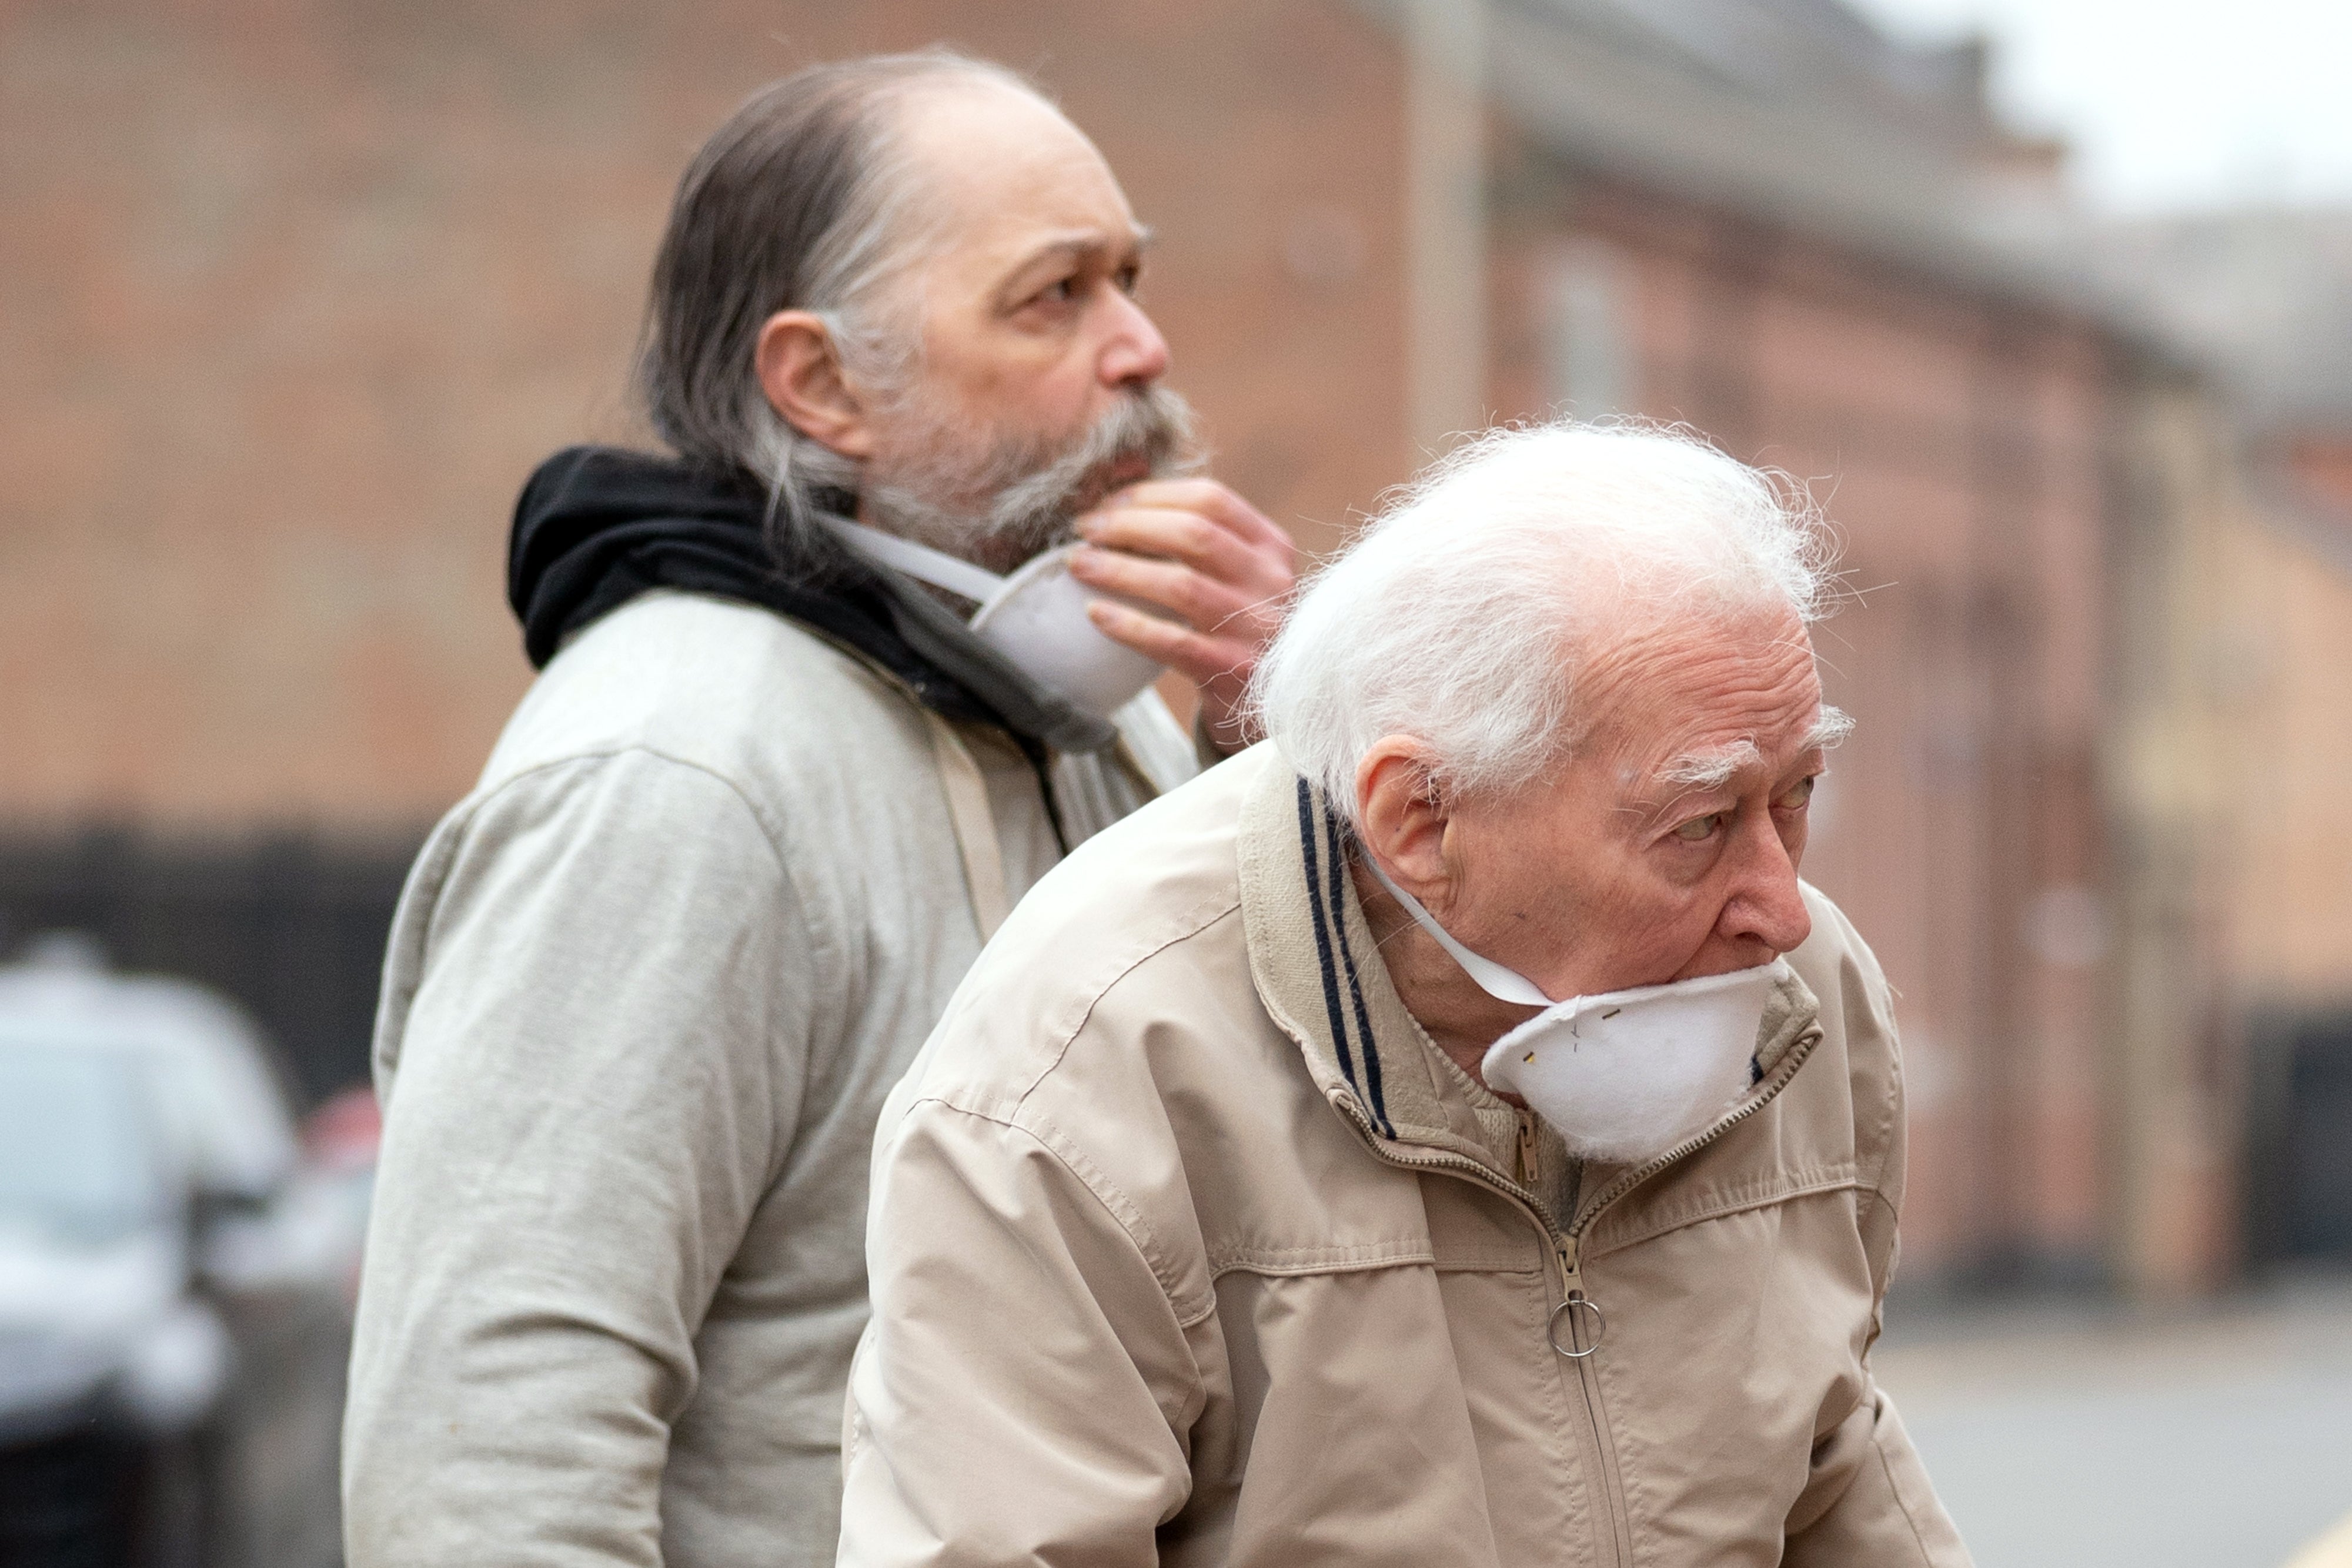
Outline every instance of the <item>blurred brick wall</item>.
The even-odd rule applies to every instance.
[[[633,434],[623,383],[646,267],[678,167],[745,91],[810,59],[947,39],[1035,72],[1098,141],[1160,240],[1145,289],[1232,482],[1319,549],[1418,461],[1405,433],[1402,66],[1391,41],[1343,3],[748,5],[374,5],[290,0],[226,7],[15,5],[0,21],[0,829],[107,819],[205,833],[307,825],[352,833],[425,821],[465,790],[528,675],[501,595],[505,520],[520,478],[558,444]],[[2102,1249],[2098,732],[2107,361],[2085,329],[1820,245],[1550,168],[1503,130],[1492,279],[1491,406],[1503,417],[1548,413],[1562,398],[1553,292],[1565,256],[1598,246],[1622,275],[1626,410],[1693,422],[1735,452],[1813,481],[1844,540],[1853,597],[1820,635],[1830,692],[1863,721],[1822,800],[1810,873],[1848,906],[1897,986],[1909,1051],[1916,1155],[1905,1246],[1916,1274],[2081,1275]]]
[[[619,4],[495,5],[285,0],[215,5],[16,4],[0,12],[0,825],[59,824],[96,817],[208,830],[292,822],[370,827],[429,820],[466,789],[528,675],[502,597],[503,535],[513,495],[535,461],[570,441],[634,436],[624,383],[646,270],[676,175],[693,148],[755,85],[815,58],[947,39],[1035,71],[1103,145],[1142,214],[1164,233],[1146,289],[1220,453],[1219,471],[1316,545],[1411,462],[1402,433],[1398,66],[1381,37],[1339,5],[715,5],[660,11]]]

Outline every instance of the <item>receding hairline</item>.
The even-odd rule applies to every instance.
[[[1043,89],[1005,68],[963,56],[945,55],[939,57],[936,68],[910,70],[903,76],[877,85],[874,104],[883,116],[882,133],[904,150],[914,141],[911,117],[922,104],[960,96],[995,96],[1031,105],[1101,154],[1090,137]]]
[[[921,106],[960,96],[1025,102],[1040,113],[1036,127],[1056,126],[1093,162],[1128,212],[1128,227],[1066,231],[1051,235],[1008,263],[1003,270],[1008,276],[1047,258],[1057,249],[1075,251],[1131,246],[1139,253],[1150,246],[1154,231],[1133,217],[1123,189],[1099,146],[1042,89],[999,66],[948,56],[939,71],[917,74],[889,85],[887,99],[877,106],[881,119],[877,130],[884,155],[898,160],[903,176],[927,188],[930,199],[938,204],[934,215],[961,207],[955,192],[956,174],[952,168],[943,176],[939,166],[970,141],[969,128],[950,120],[943,131],[924,123]]]

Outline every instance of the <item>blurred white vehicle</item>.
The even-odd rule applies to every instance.
[[[360,1238],[347,1180],[302,1160],[288,1098],[262,1038],[229,1003],[184,980],[110,974],[89,943],[51,936],[0,973],[0,1563],[296,1566],[336,1562],[335,1453],[348,1333],[348,1285]]]

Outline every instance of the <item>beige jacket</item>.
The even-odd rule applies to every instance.
[[[439,825],[418,860],[395,919],[375,1050],[386,1128],[362,1278],[344,1447],[347,1557],[354,1564],[819,1564],[834,1557],[843,1385],[866,1306],[862,1237],[873,1122],[1003,908],[1060,856],[1030,764],[994,731],[954,731],[858,659],[768,612],[695,595],[648,593],[587,628],[549,665],[509,723],[476,789]],[[1060,758],[1053,780],[1065,829],[1082,837],[1195,769],[1189,742],[1154,698],[1126,715],[1127,751]]]
[[[1963,1565],[1968,1560],[1867,1361],[1895,1250],[1905,1157],[1900,1070],[1884,978],[1839,911],[1809,889],[1815,930],[1765,1022],[1759,1086],[1693,1146],[1643,1169],[1550,1170],[1513,1134],[1514,1113],[1444,1062],[1393,992],[1342,866],[1345,834],[1271,746],[1258,747],[1099,836],[1042,882],[992,944],[883,1116],[867,1245],[876,1312],[851,1376],[842,1563],[863,1568],[919,1564],[1546,1565]]]

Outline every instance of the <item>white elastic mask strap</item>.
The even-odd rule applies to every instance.
[[[1483,990],[1498,1000],[1517,1005],[1549,1008],[1556,1004],[1540,988],[1515,971],[1472,952],[1441,926],[1418,900],[1395,884],[1368,849],[1363,860],[1380,883],[1446,952]]]
[[[1001,590],[1006,580],[974,564],[916,542],[837,517],[824,517],[820,520],[847,547],[873,561],[984,605]]]

